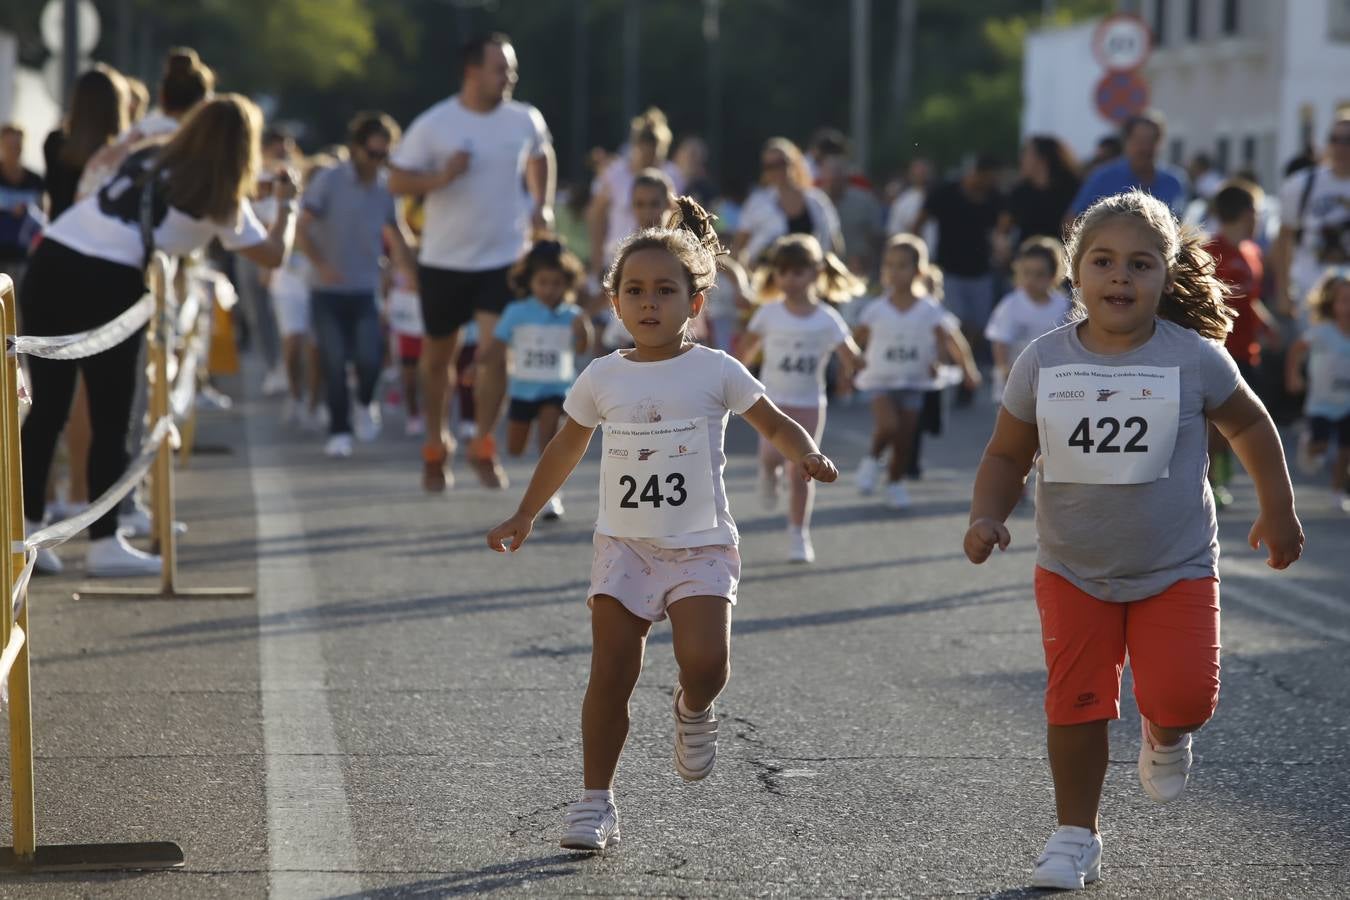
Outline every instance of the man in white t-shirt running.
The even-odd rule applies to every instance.
[[[430,108],[413,122],[391,160],[388,185],[394,194],[425,195],[425,221],[419,258],[419,287],[426,339],[421,358],[425,400],[424,488],[441,493],[447,485],[445,466],[452,444],[445,421],[451,368],[459,329],[474,320],[479,331],[478,359],[486,359],[502,309],[514,298],[507,280],[508,270],[527,247],[532,235],[552,229],[556,166],[549,131],[538,109],[510,98],[517,79],[517,58],[508,36],[496,33],[472,39],[462,49],[463,75],[460,92]],[[501,489],[507,482],[496,452],[494,436],[505,393],[505,372],[477,365],[474,384],[477,436],[468,449],[468,458],[484,485]]]
[[[1283,314],[1304,313],[1307,295],[1325,271],[1332,267],[1350,264],[1350,114],[1342,114],[1332,124],[1328,138],[1325,162],[1291,175],[1280,191],[1280,202],[1282,223],[1273,255],[1277,308]]]

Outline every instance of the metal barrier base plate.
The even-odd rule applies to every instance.
[[[62,872],[163,870],[183,867],[185,862],[183,850],[177,844],[170,842],[125,843],[38,846],[32,859],[21,860],[10,847],[0,848],[0,872],[16,874]]]
[[[73,594],[74,600],[92,599],[190,600],[195,599],[217,600],[230,599],[252,599],[256,593],[253,589],[242,587],[218,587],[188,588],[176,587],[167,591],[160,588],[140,587],[113,587],[92,586],[77,589]]]

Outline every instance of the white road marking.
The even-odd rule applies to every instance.
[[[1297,583],[1286,573],[1278,573],[1259,563],[1223,558],[1220,564],[1221,575],[1224,580],[1220,590],[1224,602],[1235,601],[1240,605],[1322,636],[1350,644],[1350,630],[1304,613],[1283,601],[1291,595],[1330,611],[1342,614],[1350,613],[1350,606],[1335,601]],[[1261,587],[1256,584],[1259,579]]]
[[[317,596],[311,563],[305,554],[261,555],[258,564],[259,647],[269,849],[269,897],[296,900],[356,894],[362,889],[339,746],[333,728],[326,690],[326,672],[320,636],[298,612],[313,606]],[[257,433],[256,416],[249,416],[250,466],[260,548],[277,538],[293,539],[303,526],[279,454]]]

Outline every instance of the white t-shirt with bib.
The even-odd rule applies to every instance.
[[[724,438],[729,413],[742,414],[764,395],[765,389],[740,362],[720,351],[697,344],[675,358],[654,362],[634,362],[618,351],[594,360],[578,377],[563,405],[567,415],[583,427],[672,424],[683,429],[690,421],[706,421],[706,445],[700,435],[677,439],[701,459],[713,484],[711,502],[716,525],[697,531],[639,538],[655,546],[668,549],[738,544],[739,536],[729,509],[723,477],[726,461]],[[619,507],[624,486],[602,483],[601,512],[596,531],[612,536],[633,539],[607,521],[606,507]],[[639,503],[644,483],[629,489],[632,503]],[[658,485],[666,497],[670,496],[671,483],[663,478]],[[656,468],[662,460],[652,459],[653,474],[671,476]],[[606,491],[613,492],[615,503],[606,504]],[[630,460],[637,462],[635,454],[647,452],[635,446]]]
[[[431,267],[459,271],[484,271],[511,265],[528,246],[532,203],[525,184],[526,163],[550,147],[551,137],[541,112],[531,105],[507,99],[485,114],[467,109],[455,95],[427,110],[412,123],[392,155],[391,164],[406,170],[428,173],[442,170],[450,158],[461,149],[472,154],[468,167],[456,180],[426,195],[420,263]]]
[[[780,301],[758,307],[747,326],[747,331],[762,338],[764,360],[760,375],[771,399],[780,406],[815,407],[825,403],[825,372],[831,353],[850,338],[850,329],[838,311],[823,303],[817,304],[807,317],[794,314]]]
[[[902,312],[884,295],[870,302],[859,315],[858,326],[869,328],[865,359],[865,367],[856,380],[857,387],[866,390],[932,390],[938,386],[936,369],[939,361],[939,347],[935,332],[937,328],[952,329],[951,317],[948,311],[930,297],[919,297],[908,310]]]

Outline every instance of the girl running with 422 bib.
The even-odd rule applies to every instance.
[[[1138,774],[1145,793],[1159,804],[1176,799],[1185,788],[1192,764],[1191,735],[1213,716],[1219,691],[1219,603],[1215,506],[1206,476],[1208,420],[1223,433],[1255,483],[1261,509],[1249,535],[1252,548],[1266,544],[1271,568],[1283,569],[1301,556],[1303,538],[1278,433],[1221,343],[1233,320],[1201,235],[1184,232],[1162,201],[1135,190],[1098,201],[1077,221],[1068,246],[1076,319],[1035,340],[1012,366],[994,432],[976,476],[965,553],[977,565],[1011,542],[1004,522],[1016,503],[1038,450],[1036,520],[1039,548],[1034,584],[1047,666],[1048,751],[1060,826],[1036,861],[1032,882],[1037,887],[1076,889],[1100,876],[1102,849],[1097,813],[1108,761],[1107,721],[1119,717],[1120,674],[1128,653],[1142,722]]]
[[[850,381],[862,358],[843,317],[821,297],[837,302],[847,302],[865,288],[835,256],[824,254],[817,240],[809,235],[791,235],[779,239],[768,249],[761,296],[781,295],[781,299],[759,306],[747,326],[747,338],[738,354],[743,362],[751,362],[763,351],[761,375],[769,397],[819,443],[824,429],[827,399],[825,375],[832,353],[840,355],[844,377]],[[814,490],[813,482],[791,476],[788,514],[789,558],[793,562],[813,563],[815,556],[808,530]],[[777,508],[785,459],[768,439],[761,437],[759,491],[765,510]]]
[[[652,624],[670,615],[679,679],[674,693],[675,769],[686,781],[700,780],[712,772],[716,754],[717,721],[712,704],[728,680],[731,612],[741,574],[737,531],[728,507],[722,475],[726,461],[722,439],[729,412],[739,413],[796,465],[800,477],[832,482],[838,473],[807,433],[777,408],[742,364],[724,353],[690,342],[687,332],[716,276],[715,256],[722,251],[709,215],[691,198],[681,197],[670,227],[646,229],[623,241],[604,284],[617,314],[634,337],[635,347],[594,360],[579,376],[563,407],[569,417],[543,454],[516,513],[488,533],[488,545],[498,552],[518,550],[531,533],[534,518],[581,460],[596,426],[604,425],[600,497],[589,600],[593,637],[591,673],[582,712],[585,794],[565,810],[562,848],[597,851],[620,841],[618,817],[612,789],[614,774],[629,728],[629,701],[641,670],[646,636]]]
[[[508,388],[509,404],[508,413],[507,454],[520,457],[527,445],[531,423],[535,424],[541,453],[556,433],[562,414],[564,397],[576,378],[575,356],[585,352],[591,341],[591,325],[581,308],[572,301],[572,294],[586,273],[580,261],[555,239],[537,241],[508,274],[514,290],[525,297],[508,305],[495,329],[496,341],[485,355],[484,363],[491,368],[504,366],[508,347],[512,365]],[[548,500],[542,516],[553,521],[562,517],[564,511],[560,492]]]
[[[940,386],[937,376],[941,359],[958,363],[964,372],[964,384],[972,391],[981,379],[957,320],[924,290],[923,281],[928,273],[927,247],[921,239],[903,233],[890,239],[883,253],[882,276],[889,293],[871,301],[861,312],[854,335],[866,349],[865,366],[855,383],[867,392],[874,418],[874,431],[870,453],[861,461],[856,478],[860,493],[874,493],[881,471],[881,458],[889,447],[887,502],[892,508],[903,509],[911,504],[903,480],[914,452],[916,434],[926,393]]]

